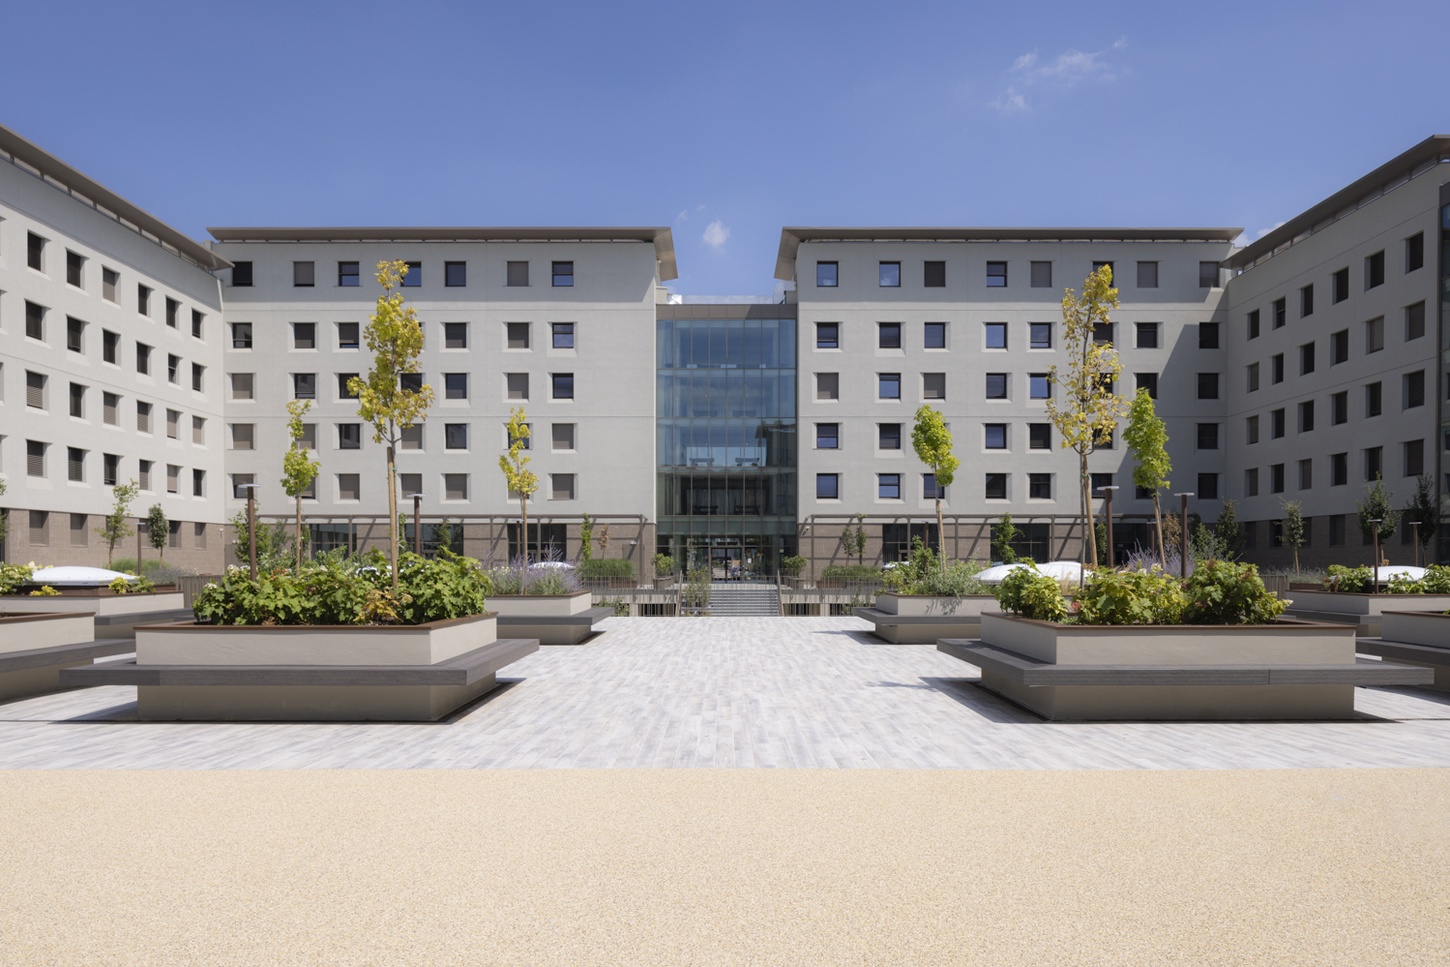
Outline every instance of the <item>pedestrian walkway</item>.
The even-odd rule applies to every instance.
[[[0,768],[219,769],[409,769],[677,767],[1067,769],[1235,769],[1450,766],[1450,696],[1417,689],[1359,689],[1360,720],[1340,723],[1047,723],[975,685],[976,670],[929,647],[879,644],[858,618],[611,618],[601,623],[607,632],[582,647],[547,647],[506,669],[506,687],[439,724],[141,723],[134,721],[134,689],[115,687],[81,690],[0,705]]]

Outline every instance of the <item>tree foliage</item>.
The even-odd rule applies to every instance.
[[[283,457],[283,475],[281,482],[285,492],[295,500],[295,520],[296,570],[301,573],[304,541],[302,518],[302,498],[312,485],[318,475],[320,464],[303,445],[305,430],[303,419],[312,406],[312,400],[291,400],[286,406],[289,414],[288,431],[291,442]]]
[[[115,546],[122,540],[136,533],[127,521],[129,506],[139,492],[139,488],[134,479],[125,484],[118,484],[112,488],[114,502],[112,510],[105,518],[102,526],[97,529],[97,533],[107,545],[107,567],[113,562]]]
[[[1213,526],[1212,535],[1216,552],[1211,556],[1228,562],[1236,560],[1242,551],[1245,539],[1242,528],[1236,520],[1236,510],[1233,500],[1224,499],[1220,515]]]
[[[525,411],[522,407],[512,408],[507,426],[509,445],[507,453],[499,457],[499,466],[506,478],[509,491],[518,495],[521,509],[523,557],[529,560],[529,547],[527,517],[527,503],[530,496],[538,490],[538,476],[528,469],[531,459],[527,452],[530,431]]]
[[[1106,443],[1129,405],[1113,391],[1123,367],[1111,342],[1094,339],[1098,327],[1111,325],[1110,310],[1118,308],[1118,290],[1112,286],[1112,268],[1104,264],[1086,278],[1081,296],[1067,288],[1061,304],[1063,320],[1063,348],[1071,355],[1064,374],[1054,365],[1048,373],[1052,385],[1062,389],[1062,402],[1055,394],[1047,402],[1047,413],[1060,434],[1062,446],[1078,453],[1082,531],[1094,565],[1097,561],[1095,542],[1087,539],[1091,532],[1088,457],[1097,447]]]
[[[1403,518],[1407,525],[1411,522],[1418,523],[1417,537],[1423,551],[1428,550],[1437,527],[1438,517],[1438,504],[1433,477],[1424,473],[1418,477],[1416,483],[1416,491],[1410,502],[1403,511]],[[0,532],[1,540],[4,532]]]
[[[1299,548],[1303,546],[1305,541],[1305,527],[1302,506],[1298,500],[1286,500],[1281,503],[1285,514],[1282,523],[1284,543],[1292,549],[1293,557],[1293,565],[1295,572],[1299,572]]]
[[[1364,497],[1356,505],[1361,532],[1366,542],[1371,542],[1376,532],[1382,549],[1397,530],[1399,519],[1399,512],[1392,507],[1393,494],[1384,485],[1382,474],[1377,474],[1373,484],[1367,485]],[[1379,521],[1377,527],[1372,521]]]
[[[390,530],[388,544],[393,575],[393,590],[397,589],[398,543],[397,522],[396,448],[403,431],[422,421],[433,400],[433,389],[419,380],[416,385],[406,385],[402,376],[420,373],[418,358],[423,346],[423,334],[414,309],[406,306],[399,288],[408,271],[406,262],[379,261],[375,277],[382,290],[365,332],[365,341],[373,356],[373,367],[365,378],[352,377],[347,388],[358,398],[358,415],[373,427],[374,442],[386,444],[387,484]]]
[[[942,542],[944,531],[941,493],[953,482],[955,473],[961,462],[952,453],[952,437],[940,412],[924,404],[916,411],[912,437],[913,448],[917,456],[934,474],[935,486],[934,498],[938,525],[938,540]],[[946,556],[943,552],[938,562],[943,574],[946,569]]]
[[[1013,522],[1010,513],[1004,513],[998,522],[991,530],[991,554],[994,560],[1007,564],[1015,563],[1017,556],[1012,544],[1019,538],[1019,531]]]
[[[159,501],[150,507],[147,516],[146,524],[148,540],[153,549],[159,552],[160,558],[164,563],[164,551],[169,541],[169,521]],[[140,570],[138,561],[138,571]]]
[[[1163,519],[1160,502],[1160,493],[1172,486],[1169,477],[1172,467],[1165,447],[1169,439],[1164,421],[1156,415],[1154,401],[1146,389],[1139,387],[1129,409],[1129,423],[1124,435],[1124,440],[1134,458],[1133,482],[1135,486],[1151,491],[1154,508],[1155,526],[1160,563],[1166,564]]]

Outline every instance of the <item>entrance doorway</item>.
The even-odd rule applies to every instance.
[[[746,565],[743,545],[716,545],[709,547],[709,558],[712,581],[744,580],[746,576]]]

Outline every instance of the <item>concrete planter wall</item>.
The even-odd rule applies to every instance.
[[[1441,691],[1450,691],[1450,615],[1429,611],[1386,611],[1383,616],[1382,643],[1400,643],[1423,646],[1433,651],[1393,651],[1385,654],[1397,662],[1417,665],[1433,670],[1434,678],[1428,687]],[[1382,650],[1366,643],[1362,649],[1371,654],[1382,654]]]
[[[993,595],[971,595],[962,597],[900,594],[893,592],[880,592],[875,599],[877,609],[888,614],[906,616],[970,617],[980,619],[985,609],[995,609],[998,605]]]
[[[1450,610],[1450,595],[1403,594],[1334,592],[1319,590],[1295,590],[1291,607],[1293,611],[1382,616],[1387,610]]]
[[[942,638],[976,638],[980,632],[983,609],[997,607],[996,599],[990,595],[975,595],[962,597],[900,594],[893,592],[881,592],[876,595],[874,608],[856,608],[853,613],[858,617],[873,623],[875,637],[892,644],[931,644]]]
[[[8,612],[0,616],[0,659],[23,652],[92,642],[95,638],[93,615],[70,613],[22,613]],[[65,659],[59,658],[50,663],[29,667],[0,670],[0,700],[54,691],[60,687],[58,676],[61,668],[90,663],[91,657]]]
[[[104,618],[184,609],[184,595],[178,590],[163,590],[117,595],[106,589],[86,590],[80,591],[64,591],[58,596],[0,595],[0,612],[22,611],[32,613],[85,613]]]
[[[592,607],[592,592],[586,590],[568,595],[494,595],[489,597],[488,604],[491,610],[499,616],[515,617],[528,616],[567,616],[581,613]]]
[[[995,670],[983,669],[982,685],[1052,720],[1263,720],[1346,719],[1354,716],[1354,684],[1201,684],[1193,680],[1208,669],[1274,669],[1288,682],[1295,666],[1355,666],[1355,632],[1352,626],[1293,621],[1267,626],[1082,626],[1057,624],[990,612],[982,616],[982,643],[1059,668],[1080,667],[1102,673],[1083,683],[1027,685]],[[1163,679],[1180,672],[1184,684],[1113,684],[1114,667],[1161,669]]]
[[[592,592],[586,590],[568,595],[500,595],[489,598],[490,606],[497,612],[504,635],[510,638],[536,638],[544,645],[570,645],[582,643],[593,635],[593,621],[607,614],[594,608]]]

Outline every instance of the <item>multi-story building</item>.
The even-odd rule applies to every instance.
[[[137,512],[158,501],[174,524],[167,559],[205,570],[228,557],[226,526],[252,484],[264,515],[291,515],[280,481],[289,401],[312,400],[303,440],[322,462],[319,480],[303,502],[315,547],[360,547],[380,540],[388,509],[382,449],[348,397],[347,379],[371,368],[364,333],[378,290],[371,275],[382,259],[409,264],[403,293],[424,324],[422,373],[437,398],[425,421],[403,437],[397,457],[402,512],[420,495],[424,537],[445,518],[461,530],[467,553],[497,559],[541,546],[574,557],[584,513],[608,528],[608,557],[631,557],[641,571],[656,550],[727,573],[766,572],[797,551],[819,566],[845,558],[839,537],[848,524],[865,529],[868,561],[898,558],[919,535],[960,556],[987,557],[992,523],[1010,513],[1023,535],[1021,550],[1039,557],[1075,557],[1080,542],[1077,460],[1047,418],[1051,367],[1064,365],[1060,297],[1102,263],[1112,264],[1121,304],[1104,331],[1123,361],[1122,394],[1146,387],[1168,425],[1174,492],[1191,493],[1189,509],[1210,522],[1233,499],[1254,559],[1281,564],[1283,500],[1299,499],[1309,520],[1307,561],[1361,559],[1354,506],[1378,472],[1403,506],[1423,476],[1437,495],[1450,489],[1440,458],[1450,425],[1440,373],[1450,204],[1450,137],[1431,138],[1255,242],[1235,249],[1239,229],[995,229],[785,228],[774,274],[795,286],[779,304],[690,304],[665,289],[677,272],[668,228],[212,228],[213,243],[199,245],[3,128],[0,135],[0,351],[0,468],[9,482],[7,556],[56,562],[98,560],[96,528],[110,506],[110,483],[138,480]],[[1089,457],[1093,490],[1114,487],[1117,555],[1145,542],[1152,501],[1132,486],[1132,459],[1118,438]],[[962,467],[943,493],[944,533],[936,534],[936,484],[910,446],[914,413],[924,403],[945,414]],[[518,532],[519,505],[498,467],[513,409],[525,410],[539,488],[530,501],[530,535]]]

